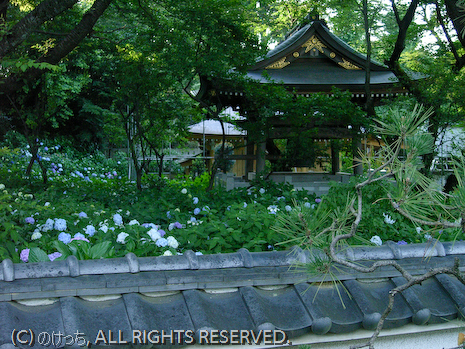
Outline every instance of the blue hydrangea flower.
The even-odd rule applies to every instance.
[[[85,212],[81,212],[78,214],[79,218],[88,218],[87,214]]]
[[[95,227],[91,225],[87,225],[85,229],[84,229],[86,234],[90,236],[93,236],[94,235],[96,231]]]
[[[286,205],[285,208],[285,210],[289,212],[292,211],[292,207],[290,205]]]
[[[113,220],[116,225],[121,225],[123,224],[123,220],[121,215],[119,213],[116,213],[115,215],[114,213]]]
[[[65,219],[57,218],[54,222],[54,229],[60,231],[65,231],[67,228],[67,224]]]
[[[58,236],[58,240],[66,244],[68,244],[71,240],[71,234],[63,232],[61,232]]]
[[[304,207],[309,208],[311,208],[311,204],[309,202],[305,202],[304,205]]]
[[[193,203],[194,205],[198,204],[199,200],[198,197],[193,197]]]
[[[166,247],[168,245],[168,241],[167,239],[162,237],[163,238],[159,238],[156,242],[156,245],[159,247]]]
[[[170,211],[168,211],[166,212],[167,218],[171,219],[169,218],[172,218]]]
[[[193,213],[195,214],[193,215],[198,215],[201,211],[201,209],[199,208],[195,208]]]

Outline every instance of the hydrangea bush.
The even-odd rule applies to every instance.
[[[234,252],[243,247],[251,251],[266,251],[286,248],[297,242],[281,243],[287,238],[276,232],[277,217],[293,217],[303,212],[312,216],[319,208],[329,212],[345,207],[348,191],[353,190],[354,183],[345,184],[333,183],[329,194],[322,198],[286,184],[277,184],[258,178],[249,189],[238,189],[227,192],[219,187],[207,193],[208,177],[202,175],[194,179],[181,176],[173,180],[148,175],[144,179],[144,189],[140,192],[124,174],[125,160],[106,159],[102,154],[76,155],[70,150],[49,144],[41,146],[43,156],[47,155],[50,159],[42,159],[49,164],[50,182],[45,186],[41,183],[40,172],[36,164],[32,177],[26,180],[22,178],[28,160],[27,151],[2,149],[0,165],[0,225],[0,260],[9,258],[16,262],[28,262],[63,259],[70,255],[83,259],[121,257],[131,251],[138,256],[174,255],[191,249],[197,253],[221,253]],[[432,238],[451,239],[457,233],[444,230],[438,235],[421,226],[415,225],[393,210],[386,201],[378,200],[384,193],[380,185],[367,188],[364,211],[367,212],[360,225],[360,241],[353,242],[380,245],[391,239],[401,244],[427,241]]]

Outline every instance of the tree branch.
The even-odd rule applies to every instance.
[[[17,47],[40,25],[49,20],[50,20],[76,4],[78,0],[50,0],[42,2],[32,11],[24,17],[15,25],[11,29],[9,34],[3,37],[0,41],[0,59],[12,51]]]
[[[408,29],[414,17],[415,12],[417,7],[419,3],[419,0],[413,0],[410,4],[408,8],[406,13],[402,19],[400,19],[397,9],[395,5],[394,0],[392,0],[393,9],[398,23],[399,28],[399,32],[397,38],[393,52],[389,60],[389,66],[394,65],[399,59],[405,47],[405,42]]]

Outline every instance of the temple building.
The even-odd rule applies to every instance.
[[[365,103],[368,92],[376,105],[383,99],[409,94],[407,90],[402,87],[395,75],[387,66],[373,60],[367,61],[366,56],[356,51],[330,31],[325,22],[316,15],[309,14],[303,22],[288,34],[285,39],[248,69],[246,77],[259,84],[279,84],[295,95],[309,97],[316,93],[323,93],[333,97],[335,89],[348,92],[352,103],[359,106]],[[290,129],[289,121],[278,117],[270,119],[264,138],[258,143],[248,127],[261,118],[253,106],[248,95],[235,84],[208,78],[201,78],[202,85],[198,97],[211,104],[223,107],[231,107],[244,117],[241,126],[248,130],[247,155],[236,158],[247,161],[246,172],[259,172],[264,169],[265,159],[273,161],[281,157],[272,140],[283,139],[296,132]],[[358,127],[352,127],[352,120],[327,121],[316,123],[310,117],[304,128],[296,133],[312,130],[310,138],[328,144],[332,147],[327,153],[331,155],[330,166],[332,174],[338,173],[340,167],[339,152],[340,143],[333,140],[342,140],[352,142],[355,155],[361,144],[364,136]],[[355,172],[360,174],[361,166],[355,166]],[[423,77],[417,74],[413,77],[419,79]],[[369,86],[365,82],[369,75]],[[280,111],[276,110],[276,115],[279,116]],[[364,148],[369,147],[365,141]],[[331,103],[330,97],[327,103]]]

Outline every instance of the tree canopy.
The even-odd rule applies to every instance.
[[[115,142],[108,134],[108,117],[138,104],[152,127],[156,118],[165,119],[158,127],[181,131],[190,119],[181,115],[187,110],[193,119],[198,113],[219,114],[220,110],[213,110],[195,100],[199,76],[239,80],[242,73],[272,45],[278,42],[311,11],[317,11],[334,33],[358,50],[388,65],[419,102],[436,109],[430,121],[431,133],[436,134],[443,127],[463,120],[465,90],[463,82],[463,67],[465,63],[465,3],[460,0],[394,0],[382,2],[369,0],[322,0],[278,0],[250,1],[244,0],[201,0],[196,2],[180,0],[128,0],[2,0],[0,4],[0,113],[10,120],[10,125],[33,140],[51,134],[71,135],[80,144]],[[419,84],[410,79],[409,70],[420,71],[428,77]],[[263,103],[277,103],[271,99],[264,98]],[[189,103],[182,95],[187,94],[192,99]],[[113,127],[111,135],[118,134]]]

